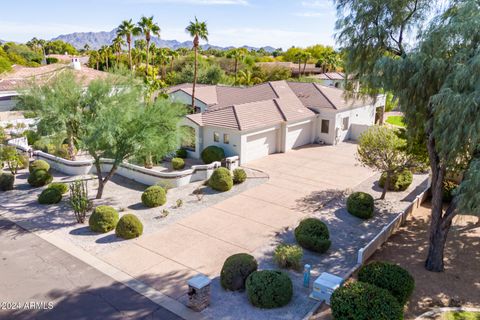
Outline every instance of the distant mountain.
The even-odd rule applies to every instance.
[[[60,40],[69,43],[78,49],[82,49],[87,44],[92,49],[98,49],[105,45],[110,45],[116,36],[116,28],[109,32],[104,31],[100,32],[78,32],[69,34],[61,35],[50,40]],[[152,42],[159,47],[167,47],[171,49],[186,48],[190,48],[194,45],[192,41],[188,41],[180,42],[176,40],[166,40],[156,37],[152,37]],[[222,50],[228,50],[234,48],[233,46],[224,47],[206,44],[201,46],[204,50],[210,48]],[[267,46],[262,48],[268,52],[272,52],[276,49],[270,46]],[[258,48],[244,45],[243,47],[250,50],[254,49],[257,50]],[[135,39],[142,39],[142,37],[135,37]]]

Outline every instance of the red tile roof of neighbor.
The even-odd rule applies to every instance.
[[[372,104],[373,99],[345,99],[343,90],[312,83],[307,83],[280,81],[274,81],[251,87],[203,86],[196,88],[196,98],[208,104],[208,111],[198,114],[188,115],[187,118],[201,126],[209,125],[240,130],[247,130],[280,123],[284,121],[291,121],[305,119],[314,115],[320,109],[327,109],[340,110]],[[186,84],[169,89],[170,93],[181,90],[191,95],[191,84]]]
[[[4,74],[0,74],[0,91],[14,91],[20,89],[26,85],[29,81],[33,80],[43,82],[48,81],[56,75],[67,70],[71,70],[75,75],[78,81],[80,81],[83,85],[87,85],[92,81],[96,79],[103,79],[110,75],[106,72],[100,71],[83,66],[82,66],[80,70],[75,70],[64,64],[51,64],[38,67],[32,67],[14,66],[12,71]]]

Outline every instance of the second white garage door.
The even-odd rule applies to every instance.
[[[245,158],[242,162],[243,163],[257,159],[268,155],[277,152],[277,147],[276,149],[277,141],[277,134],[278,130],[272,130],[270,131],[250,136],[247,137],[246,147]]]
[[[311,143],[311,122],[307,122],[309,123],[305,123],[288,127],[287,140],[287,150],[293,148],[299,147]]]

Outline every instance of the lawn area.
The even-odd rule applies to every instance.
[[[443,314],[441,319],[444,320],[480,320],[480,312],[464,311],[455,311],[451,312],[447,312]]]
[[[389,116],[386,120],[387,123],[391,124],[396,126],[405,127],[404,118],[403,116]]]

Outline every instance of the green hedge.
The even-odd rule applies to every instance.
[[[117,211],[113,207],[107,206],[102,205],[95,208],[89,219],[89,226],[92,231],[100,233],[104,233],[114,230],[119,220],[119,215]]]
[[[44,190],[43,190],[39,196],[38,197],[38,202],[41,204],[55,204],[61,201],[62,197],[62,196],[61,192],[57,189],[53,188],[48,188]]]
[[[330,301],[330,306],[332,311],[332,315],[335,320],[403,320],[403,308],[393,296],[386,290],[368,283],[357,281],[346,285],[335,290],[332,295]]]
[[[0,191],[4,191],[13,190],[14,186],[15,177],[13,174],[9,173],[1,173],[0,176]]]
[[[184,159],[187,158],[188,155],[187,150],[183,149],[178,149],[176,152],[176,157]]]
[[[248,254],[244,253],[239,253],[231,256],[226,259],[223,265],[220,276],[221,284],[224,289],[234,291],[241,290],[245,290],[245,282],[248,276],[253,272],[257,270],[258,264],[254,257]]]
[[[294,233],[297,242],[305,249],[320,253],[324,253],[330,248],[331,242],[329,239],[329,233],[328,228],[325,223],[315,218],[308,218],[301,221],[299,225],[295,229]]]
[[[166,203],[166,194],[165,189],[160,186],[154,186],[148,187],[143,193],[141,197],[142,203],[146,206],[151,208],[160,206]]]
[[[388,190],[393,191],[403,191],[407,189],[409,187],[413,180],[413,176],[412,172],[408,170],[405,170],[401,172],[393,175],[392,175],[390,180],[391,180],[389,184]],[[379,186],[383,189],[386,179],[386,173],[383,173],[380,178],[379,182]]]
[[[180,170],[184,168],[185,166],[185,161],[181,158],[173,158],[171,161],[172,165],[172,168],[175,170]]]
[[[66,194],[69,190],[69,188],[67,184],[65,183],[57,182],[53,182],[48,185],[48,188],[55,189],[56,189],[62,194]]]
[[[387,290],[396,298],[401,305],[405,305],[413,292],[415,285],[414,279],[408,271],[395,264],[387,262],[375,261],[361,268],[358,274],[358,280],[364,282],[368,283]]]
[[[40,169],[38,169],[29,174],[27,181],[31,186],[35,187],[39,187],[44,186],[52,182],[53,178],[51,174],[49,174],[46,170]]]
[[[46,161],[42,160],[36,160],[29,164],[29,172],[31,173],[35,171],[40,169],[43,170],[48,171],[50,170],[50,166]]]
[[[238,168],[233,170],[233,182],[234,184],[238,184],[242,183],[247,180],[247,175],[244,169]]]
[[[351,214],[359,218],[364,219],[368,219],[373,217],[374,211],[374,199],[370,194],[362,192],[355,192],[350,195],[347,200],[347,211]]]
[[[281,307],[289,303],[293,294],[293,287],[292,282],[287,273],[281,271],[267,270],[256,271],[249,275],[246,281],[246,289],[249,300],[254,306],[262,308],[274,308]]]
[[[126,239],[130,239],[138,237],[143,233],[143,225],[139,219],[133,214],[126,214],[121,217],[116,226],[115,230],[116,236]]]
[[[219,147],[215,146],[208,146],[202,151],[201,156],[202,160],[205,164],[209,164],[216,161],[220,161],[224,159],[225,157],[225,153],[223,149]]]
[[[222,191],[222,192],[230,190],[233,186],[233,180],[230,171],[225,168],[221,167],[216,169],[215,170],[212,174],[209,180],[209,186],[214,189],[218,191]]]
[[[278,265],[282,268],[287,268],[296,270],[300,270],[302,266],[301,261],[303,257],[303,250],[300,246],[296,245],[281,244],[276,247],[274,253],[274,259]]]

